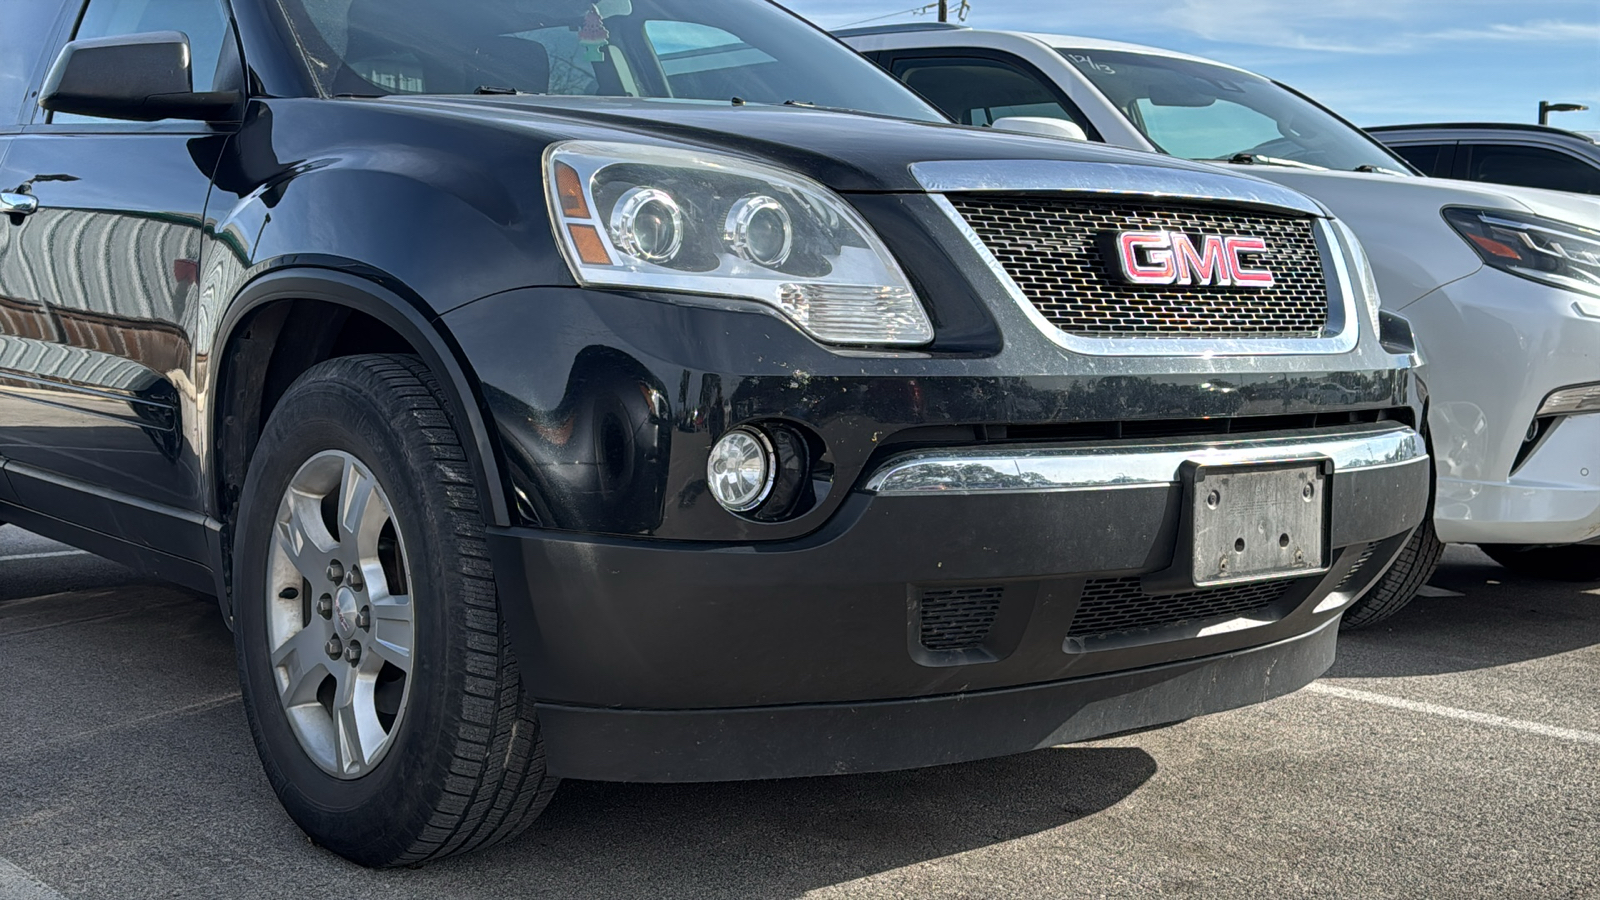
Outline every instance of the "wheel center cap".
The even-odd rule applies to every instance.
[[[357,630],[358,602],[355,592],[348,587],[342,587],[335,597],[334,610],[334,617],[337,630],[341,636],[349,637]]]

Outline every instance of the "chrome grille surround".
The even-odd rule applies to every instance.
[[[1270,337],[1310,339],[1323,337],[1330,319],[1329,280],[1313,219],[1147,201],[1055,198],[1037,195],[957,194],[948,198],[1040,313],[1056,327],[1070,335],[1094,338],[1137,338]],[[1265,238],[1268,247],[1260,262],[1273,271],[1276,284],[1265,289],[1180,285],[1142,285],[1126,283],[1112,274],[1102,243],[1105,235],[1142,230],[1176,231],[1191,235],[1247,235]]]
[[[1322,208],[1303,195],[1277,185],[1218,172],[1203,172],[1153,165],[1059,161],[994,160],[990,161],[936,161],[913,164],[912,173],[1017,305],[1042,334],[1067,350],[1091,356],[1207,357],[1340,354],[1354,350],[1359,338],[1358,293],[1352,280],[1353,252]],[[974,196],[993,194],[1036,194],[1041,201],[1104,207],[1130,204],[1164,208],[1194,209],[1198,204],[1214,214],[1271,215],[1311,220],[1311,227],[1326,263],[1327,321],[1320,336],[1243,336],[1220,334],[1145,336],[1078,335],[1064,331],[1042,313],[1010,272],[946,194]]]

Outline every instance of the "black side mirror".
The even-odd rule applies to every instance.
[[[169,31],[68,42],[54,62],[40,96],[39,105],[49,111],[97,117],[139,121],[174,119],[217,121],[237,118],[241,96],[233,92],[194,92],[189,39],[181,32]]]

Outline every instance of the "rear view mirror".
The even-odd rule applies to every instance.
[[[49,111],[113,119],[152,121],[171,118],[208,121],[228,119],[236,113],[241,96],[232,92],[194,92],[189,41],[183,33],[170,31],[75,41],[65,45],[52,67],[40,95],[39,105]]]
[[[1214,92],[1196,86],[1186,85],[1177,85],[1165,82],[1159,82],[1151,85],[1149,92],[1149,101],[1153,106],[1162,107],[1201,108],[1209,107],[1219,99]]]
[[[996,130],[1081,141],[1087,141],[1088,137],[1084,129],[1076,123],[1068,120],[1046,117],[1003,117],[994,121],[990,126]]]

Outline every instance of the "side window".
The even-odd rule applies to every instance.
[[[50,34],[62,12],[60,2],[18,2],[14,0],[0,0],[0,36],[6,41],[7,49],[0,53],[0,129],[14,125],[27,97],[36,68],[41,61],[36,55],[49,45]]]
[[[220,0],[91,0],[73,37],[77,40],[161,31],[177,31],[186,34],[190,43],[194,88],[198,91],[212,90],[215,84],[225,41],[231,39],[230,26]],[[55,124],[106,121],[89,117],[70,115],[53,115],[50,121]]]
[[[1019,116],[1056,118],[1076,122],[1092,137],[1095,133],[1083,116],[1063,103],[1060,95],[1041,78],[1019,66],[995,59],[976,57],[898,59],[892,66],[892,74],[925,97],[958,122],[969,125],[988,125],[1001,118]]]
[[[784,85],[773,83],[771,72],[776,59],[724,30],[703,24],[664,20],[652,20],[645,23],[644,32],[665,76],[670,95],[679,98],[725,101],[736,96],[768,102],[787,100],[807,101],[804,96],[782,96]]]
[[[1471,146],[1466,178],[1471,180],[1586,193],[1600,193],[1600,170],[1576,158],[1558,151],[1510,145],[1482,144]]]
[[[1450,165],[1453,153],[1445,152],[1453,148],[1451,144],[1409,144],[1388,147],[1394,152],[1427,176],[1447,178],[1451,176]]]

